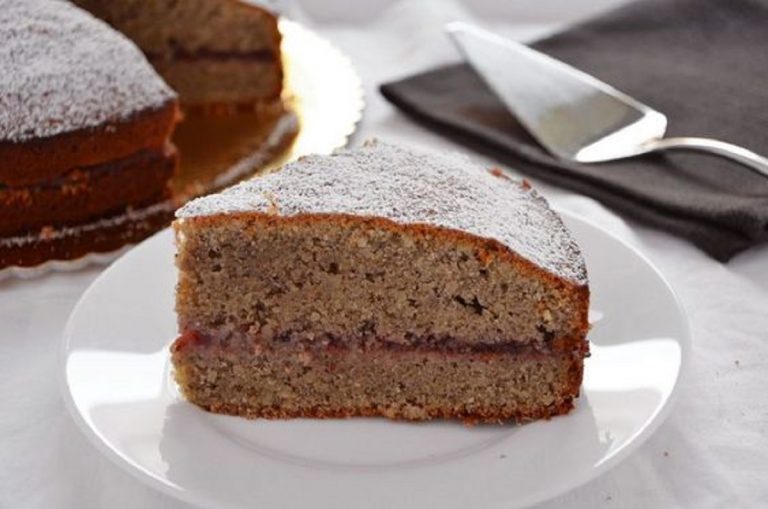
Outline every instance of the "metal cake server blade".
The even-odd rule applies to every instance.
[[[667,126],[666,116],[603,82],[558,60],[518,43],[467,23],[455,22],[446,25],[446,31],[469,63],[526,129],[544,148],[559,158],[584,163],[605,162],[663,150],[678,149],[703,151],[733,160],[768,178],[768,159],[742,147],[713,139],[689,137],[664,138]]]

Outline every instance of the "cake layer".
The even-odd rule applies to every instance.
[[[188,336],[183,336],[171,347],[176,379],[185,397],[193,403],[209,411],[253,418],[384,416],[395,419],[422,420],[434,418],[456,418],[471,422],[528,421],[566,413],[572,408],[582,380],[582,355],[565,353],[550,355],[531,353],[449,353],[435,350],[318,348],[298,349],[291,345],[263,347],[257,343],[247,347],[238,342],[225,346],[190,340]]]
[[[26,267],[33,267],[49,260],[73,260],[91,253],[103,253],[115,251],[125,245],[139,242],[168,224],[172,218],[175,207],[169,200],[142,208],[133,208],[129,207],[118,214],[75,226],[70,226],[57,229],[45,228],[39,232],[12,237],[0,238],[0,269],[11,266]]]
[[[391,338],[378,336],[362,339],[355,335],[341,337],[329,334],[309,339],[300,339],[289,333],[267,337],[251,331],[221,332],[212,334],[193,329],[186,329],[176,341],[177,346],[183,345],[192,348],[237,348],[249,351],[255,344],[260,348],[280,348],[289,347],[297,351],[319,348],[341,351],[351,349],[379,350],[384,349],[393,352],[440,352],[450,354],[482,354],[541,355],[568,353],[585,357],[589,356],[589,344],[582,338],[566,338],[554,344],[524,343],[517,341],[468,343],[459,338],[437,338],[429,336],[415,338],[408,344],[399,343]]]
[[[173,100],[159,109],[143,111],[125,119],[107,122],[100,126],[84,128],[48,137],[31,139],[20,142],[0,141],[0,184],[13,187],[28,186],[60,177],[75,168],[93,167],[103,163],[127,157],[141,150],[162,150],[167,142],[179,117],[178,106]]]
[[[249,52],[263,50],[279,53],[280,36],[275,15],[250,0],[123,0],[106,2],[102,0],[73,0],[76,4],[109,23],[136,43],[145,53],[172,57],[175,52],[182,51],[190,53],[200,50]]]
[[[184,107],[207,112],[253,111],[259,103],[280,101],[283,80],[280,47],[281,37],[278,29],[276,15],[247,1],[233,0],[186,0],[182,2],[171,0],[125,0],[110,2],[95,0],[75,0],[79,5],[106,21],[133,40],[150,59],[154,67],[179,94]]]
[[[151,60],[161,61],[165,59],[183,61],[200,61],[209,60],[214,61],[239,60],[249,62],[259,61],[264,62],[275,62],[277,55],[271,50],[264,49],[247,51],[235,50],[215,50],[204,48],[192,51],[181,48],[175,48],[166,55],[146,53],[146,56]]]
[[[587,282],[586,268],[579,248],[560,218],[530,185],[504,178],[500,170],[490,172],[461,155],[412,150],[384,143],[373,141],[358,149],[341,151],[330,155],[309,155],[287,165],[279,172],[245,182],[221,193],[194,200],[180,209],[177,215],[181,220],[218,215],[211,223],[226,222],[229,215],[240,213],[260,213],[284,217],[332,214],[384,219],[396,224],[418,229],[420,224],[472,236],[474,245],[480,250],[495,252],[541,273],[548,273],[551,280],[586,290]]]
[[[253,111],[261,103],[281,103],[281,94],[283,77],[278,63],[271,59],[230,57],[228,58],[207,58],[162,60],[150,59],[156,69],[174,88],[180,94],[185,108],[201,109],[207,111],[220,111],[228,106],[235,110]]]
[[[587,288],[575,287],[528,264],[494,242],[462,232],[421,225],[399,225],[387,220],[333,214],[284,217],[260,213],[227,215],[226,220],[216,216],[191,217],[176,223],[180,249],[177,260],[180,273],[176,299],[181,331],[191,329],[213,335],[246,331],[269,341],[319,341],[330,336],[360,343],[380,338],[409,346],[430,337],[433,342],[457,340],[465,344],[535,343],[543,350],[555,344],[564,350],[581,348],[587,325]]]
[[[170,193],[168,183],[176,167],[176,150],[169,144],[163,151],[143,150],[124,158],[111,162],[75,170],[61,177],[30,187],[0,187],[0,206],[3,210],[0,220],[0,236],[10,236],[33,231],[38,231],[44,227],[58,227],[86,222],[124,210],[128,204],[137,208],[169,199]]]

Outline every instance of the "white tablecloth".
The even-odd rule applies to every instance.
[[[689,313],[694,337],[690,372],[671,417],[646,444],[620,465],[594,481],[541,506],[586,508],[599,507],[768,507],[768,246],[751,250],[725,265],[715,262],[684,241],[623,220],[590,199],[545,186],[540,186],[554,204],[587,216],[610,231],[636,245],[654,261],[676,289]],[[37,280],[0,282],[0,508],[180,508],[186,506],[146,487],[103,458],[82,436],[67,413],[59,396],[58,358],[62,328],[78,297],[100,272],[98,267],[75,273],[50,275]],[[534,2],[476,1],[466,8],[450,2],[370,0],[366,2],[304,0],[302,18],[348,53],[365,81],[368,109],[353,144],[372,136],[415,144],[461,149],[407,120],[378,96],[377,83],[458,58],[440,31],[443,21],[476,18],[516,37],[527,38],[558,23],[591,13],[617,1],[541,0]]]

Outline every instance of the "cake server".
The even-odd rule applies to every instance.
[[[446,31],[468,62],[533,137],[547,150],[558,158],[585,163],[596,163],[628,158],[652,152],[676,149],[708,152],[737,162],[768,178],[768,159],[745,148],[718,140],[694,137],[676,137],[664,138],[667,126],[667,117],[661,113],[589,75],[564,63],[521,44],[467,23],[456,22],[446,25]]]

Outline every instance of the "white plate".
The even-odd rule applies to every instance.
[[[570,415],[523,426],[466,426],[452,422],[400,423],[381,419],[254,421],[205,413],[181,399],[169,374],[168,345],[175,337],[173,243],[170,231],[163,231],[126,254],[99,277],[79,301],[66,327],[61,367],[64,398],[78,425],[100,451],[138,478],[175,497],[208,507],[331,508],[353,507],[442,508],[509,508],[533,503],[560,494],[599,475],[636,449],[659,425],[668,412],[690,346],[686,316],[671,289],[656,269],[632,248],[585,221],[566,215],[566,220],[586,254],[591,284],[594,327],[590,334],[592,356],[587,359],[582,397]]]

